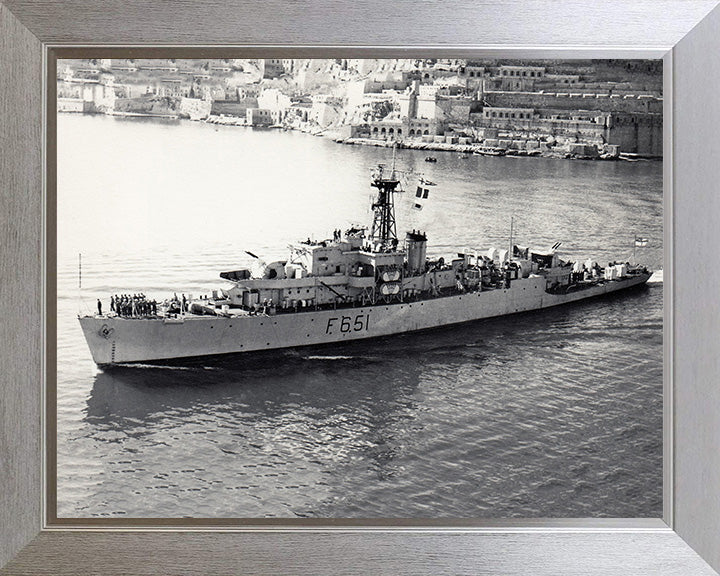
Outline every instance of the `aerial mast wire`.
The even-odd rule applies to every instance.
[[[78,289],[77,298],[78,314],[82,314],[82,255],[80,252],[78,255]]]
[[[511,215],[510,232],[509,253],[509,260],[512,260],[513,254],[514,256],[513,249],[513,243],[514,221],[514,216]]]

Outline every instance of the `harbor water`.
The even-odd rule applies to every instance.
[[[344,518],[657,517],[662,516],[662,409],[663,283],[657,280],[629,293],[564,307],[342,346],[98,370],[92,361],[76,316],[96,311],[98,297],[108,311],[110,294],[139,293],[161,301],[175,293],[198,296],[226,286],[218,273],[253,264],[247,250],[270,261],[287,257],[287,246],[300,240],[330,238],[334,229],[370,223],[370,171],[378,162],[391,163],[390,149],[346,145],[296,132],[215,126],[201,123],[60,114],[58,118],[57,361],[58,517]],[[427,233],[431,257],[508,245],[512,216],[515,244],[547,248],[557,242],[565,259],[636,260],[656,270],[662,267],[662,166],[661,162],[577,161],[543,158],[482,157],[435,151],[436,163],[425,163],[426,152],[399,149],[395,158],[407,191],[395,197],[399,233],[415,228]],[[419,175],[436,183],[420,209],[415,207],[415,184]],[[633,249],[635,235],[648,239],[647,246]]]

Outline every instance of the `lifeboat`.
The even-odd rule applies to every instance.
[[[393,270],[382,271],[381,277],[383,282],[395,282],[400,280],[400,271],[397,269]]]
[[[399,282],[387,282],[389,283],[384,283],[380,285],[380,291],[382,295],[386,296],[399,294],[401,287]]]

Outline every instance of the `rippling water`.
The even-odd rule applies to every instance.
[[[308,236],[327,237],[334,228],[368,220],[370,167],[389,158],[389,150],[348,146],[301,134],[219,127],[185,122],[127,121],[107,117],[59,116],[58,203],[58,513],[60,517],[518,517],[659,517],[662,511],[662,282],[613,298],[424,333],[316,349],[100,371],[93,365],[75,316],[113,293],[142,291],[160,299],[173,292],[202,293],[222,285],[217,272],[249,264],[245,250],[281,259],[289,243]],[[399,150],[397,163],[438,183],[421,213],[412,210],[412,193],[397,198],[399,229],[427,229],[431,254],[446,255],[462,249],[506,245],[511,214],[515,216],[517,242],[544,246],[559,241],[568,258],[631,259],[633,234],[649,237],[650,246],[638,250],[637,259],[657,270],[662,262],[662,184],[660,163],[585,162],[530,158],[463,158],[439,152],[437,165],[423,162],[426,152]],[[78,291],[78,255],[82,251],[82,291]]]

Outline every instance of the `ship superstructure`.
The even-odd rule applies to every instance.
[[[512,235],[508,249],[490,248],[480,253],[466,251],[448,259],[427,257],[427,237],[424,231],[410,230],[399,240],[393,200],[400,184],[394,165],[389,171],[381,164],[371,175],[371,185],[377,192],[372,205],[373,219],[370,229],[358,226],[335,232],[332,239],[313,241],[309,239],[291,247],[288,259],[265,264],[257,257],[257,267],[223,272],[219,275],[231,283],[227,289],[214,291],[212,297],[186,301],[173,298],[146,313],[112,312],[79,318],[95,363],[102,365],[288,348],[391,335],[554,306],[643,284],[651,277],[647,269],[625,263],[600,267],[595,261],[564,262],[556,252],[559,243],[547,249],[533,249],[512,244]]]

